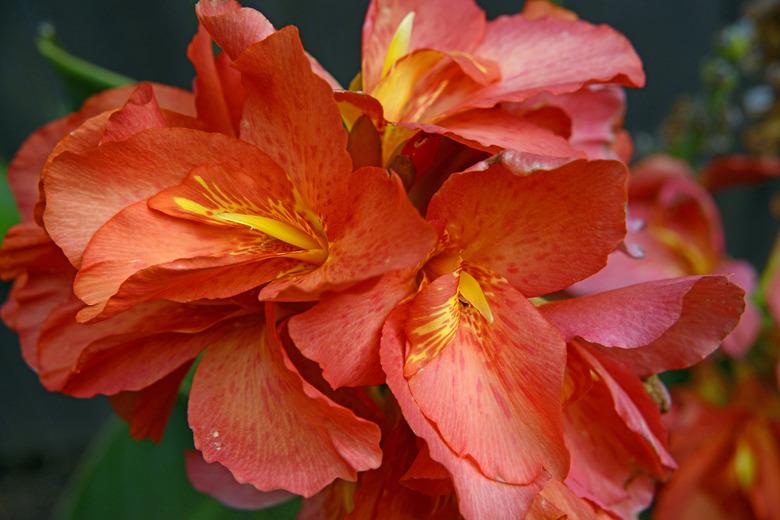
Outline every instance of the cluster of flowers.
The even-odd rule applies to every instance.
[[[193,484],[235,507],[265,507],[303,495],[303,518],[631,518],[651,503],[655,486],[675,468],[662,418],[670,400],[655,374],[696,364],[722,345],[740,356],[756,337],[761,317],[744,299],[755,282],[749,266],[726,258],[717,213],[708,195],[679,163],[662,156],[645,161],[628,177],[631,140],[622,127],[624,87],[644,84],[643,66],[628,41],[613,29],[580,21],[573,13],[541,0],[527,1],[524,12],[490,21],[472,0],[372,0],[362,34],[362,70],[346,91],[303,49],[295,28],[276,30],[260,13],[227,0],[203,0],[195,7],[200,26],[187,51],[196,71],[193,93],[149,83],[106,91],[88,100],[79,112],[48,124],[23,143],[8,172],[23,222],[9,231],[0,254],[0,274],[16,281],[2,318],[20,334],[24,357],[47,389],[79,397],[107,395],[136,438],[160,438],[185,376],[195,364],[187,410],[197,452],[187,458]]]

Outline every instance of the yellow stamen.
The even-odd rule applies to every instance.
[[[733,460],[733,469],[738,482],[743,489],[750,489],[755,481],[756,473],[756,461],[753,453],[749,445],[742,439],[738,444]]]
[[[233,223],[242,224],[279,240],[306,250],[321,249],[320,244],[307,234],[299,229],[295,227],[280,221],[256,215],[252,215],[233,213],[219,213],[214,215],[214,218]]]
[[[384,78],[395,63],[399,59],[408,53],[412,32],[415,13],[410,11],[400,23],[393,37],[390,42],[382,69],[380,77]]]
[[[461,271],[459,281],[458,289],[459,295],[479,311],[482,315],[489,323],[493,323],[494,319],[493,315],[486,297],[478,281],[472,276],[465,271]]]
[[[651,233],[655,238],[676,251],[688,262],[696,274],[704,274],[711,271],[712,263],[700,248],[690,241],[686,240],[678,233],[671,229],[659,227],[651,228]]]

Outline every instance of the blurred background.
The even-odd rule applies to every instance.
[[[196,26],[192,1],[136,2],[113,0],[3,0],[0,4],[0,160],[5,166],[23,139],[40,125],[69,111],[70,100],[48,63],[36,52],[35,37],[42,22],[53,24],[58,42],[72,54],[135,79],[145,79],[190,88],[193,72],[184,52]],[[73,473],[103,475],[91,461],[80,462],[90,442],[100,431],[111,411],[103,399],[81,401],[46,393],[21,359],[15,335],[3,327],[0,336],[0,519],[49,518],[67,485],[76,486]],[[626,124],[640,150],[650,148],[660,125],[681,95],[701,90],[701,63],[712,51],[716,31],[738,19],[742,2],[735,0],[568,0],[564,3],[586,20],[609,24],[628,36],[645,63],[649,83],[644,90],[629,92]],[[276,26],[298,25],[306,48],[346,86],[359,68],[361,24],[368,0],[268,0],[243,3],[261,9]],[[730,255],[750,260],[759,268],[763,265],[777,227],[767,211],[774,186],[736,190],[718,200],[724,211]],[[181,471],[180,460],[169,460],[148,446],[137,448],[110,447],[105,428],[98,446],[89,450],[119,450],[127,462],[143,458],[156,472]],[[129,489],[104,488],[122,511],[117,517],[140,517],[149,513],[120,506],[119,500],[151,500],[127,481]],[[491,17],[520,10],[521,0],[479,0]],[[12,203],[5,192],[0,199],[3,230],[10,224]],[[155,513],[165,519],[164,506]],[[8,287],[4,284],[0,298],[4,299]],[[173,421],[186,422],[179,414]]]

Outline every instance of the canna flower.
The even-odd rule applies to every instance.
[[[74,293],[67,308],[58,309],[48,318],[36,346],[54,380],[46,386],[75,396],[112,395],[117,411],[132,422],[135,434],[159,436],[181,381],[195,358],[205,350],[194,377],[189,402],[189,418],[196,445],[208,462],[220,462],[236,478],[266,492],[280,489],[311,496],[336,478],[354,480],[358,472],[379,466],[379,428],[310,384],[292,362],[276,336],[275,309],[262,309],[259,298],[315,299],[320,292],[345,290],[360,281],[416,265],[433,245],[434,234],[409,203],[398,179],[382,170],[368,168],[353,171],[340,116],[329,86],[314,75],[293,29],[277,32],[249,49],[235,63],[245,71],[241,140],[228,135],[200,131],[201,120],[188,125],[169,124],[148,87],[116,114],[102,114],[76,130],[64,142],[74,145],[47,161],[42,177],[44,232],[69,273],[62,287]],[[31,301],[24,309],[14,304],[6,315],[19,324],[44,308]],[[25,244],[11,241],[9,249]]]
[[[581,132],[581,125],[577,121],[594,101],[589,85],[597,84],[643,86],[644,75],[639,58],[624,36],[605,26],[594,26],[579,20],[573,13],[543,1],[528,2],[523,13],[487,21],[484,12],[471,0],[447,1],[375,0],[370,3],[363,28],[362,69],[350,87],[377,99],[381,108],[347,93],[340,99],[361,108],[346,122],[349,126],[360,113],[380,113],[391,124],[383,130],[383,160],[390,160],[401,144],[418,131],[445,135],[469,146],[491,152],[506,149],[551,156],[571,157],[581,152],[566,140],[570,134]],[[619,119],[623,108],[620,103],[601,119]],[[558,100],[557,95],[568,95],[582,91],[582,96]],[[598,99],[610,111],[610,100]]]
[[[451,176],[431,201],[427,217],[441,229],[441,241],[435,256],[422,268],[427,280],[414,298],[393,311],[382,334],[381,358],[387,381],[413,431],[426,441],[432,458],[447,468],[452,478],[461,513],[468,518],[526,515],[539,492],[552,480],[565,481],[576,495],[620,516],[643,509],[651,497],[652,479],[641,481],[642,493],[638,499],[625,488],[625,479],[639,470],[661,479],[674,464],[662,446],[663,433],[656,404],[646,395],[640,377],[693,364],[711,352],[734,326],[744,304],[742,291],[722,277],[691,278],[647,284],[585,298],[535,305],[529,300],[557,292],[601,268],[624,234],[625,169],[616,161],[575,161],[534,171],[534,165],[506,157],[485,167]],[[604,382],[597,389],[581,386],[581,374],[598,374]],[[576,341],[577,337],[602,347],[592,356]],[[594,422],[591,406],[601,413]],[[620,455],[638,456],[637,463]],[[594,453],[608,454],[593,461]],[[650,322],[635,321],[641,315]]]
[[[656,156],[643,161],[633,167],[629,187],[629,216],[636,224],[625,239],[629,246],[640,250],[639,258],[633,258],[621,251],[611,254],[607,267],[594,276],[576,285],[572,290],[575,294],[586,294],[650,281],[690,275],[727,274],[746,290],[746,309],[738,327],[723,342],[724,350],[732,356],[742,357],[757,338],[760,327],[760,314],[749,298],[756,286],[756,270],[747,262],[728,258],[725,249],[725,240],[718,210],[710,195],[696,183],[690,170],[684,163],[666,156]]]

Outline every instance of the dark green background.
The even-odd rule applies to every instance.
[[[193,73],[184,52],[196,24],[191,2],[183,0],[136,1],[122,0],[1,0],[0,13],[0,158],[7,162],[27,133],[64,111],[69,103],[53,72],[37,54],[33,42],[40,22],[54,23],[60,43],[73,54],[138,79],[147,79],[188,87]],[[98,431],[109,409],[103,400],[79,401],[47,393],[40,388],[34,375],[21,361],[15,336],[4,329],[0,330],[0,518],[47,518],[66,480],[90,438]],[[698,90],[699,63],[710,47],[714,30],[738,16],[740,3],[736,0],[569,0],[565,4],[590,21],[607,23],[626,33],[646,63],[648,88],[629,94],[629,109],[626,124],[637,139],[644,133],[652,134],[678,94]],[[360,29],[367,0],[269,0],[247,3],[260,8],[279,27],[289,24],[299,25],[305,46],[345,85],[359,68]],[[776,228],[766,212],[772,188],[740,190],[720,201],[725,209],[731,254],[762,263]],[[521,0],[482,0],[482,4],[491,16],[519,10]],[[140,490],[124,489],[123,496],[143,495]],[[138,516],[127,510],[116,518]],[[160,464],[172,463],[161,457]]]

